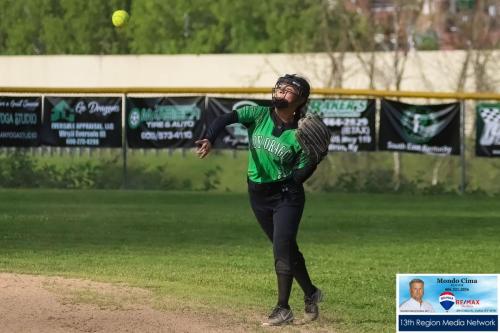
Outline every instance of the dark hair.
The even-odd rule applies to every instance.
[[[294,121],[297,121],[304,116],[307,110],[307,104],[310,93],[311,88],[309,82],[303,77],[296,74],[286,74],[283,76],[278,78],[275,87],[277,87],[283,84],[287,84],[293,86],[297,91],[299,96],[305,99],[304,103],[299,106],[296,110],[294,114]]]
[[[296,74],[285,74],[285,75],[277,79],[276,87],[282,84],[287,84],[291,85],[297,89],[299,96],[303,97],[307,100],[309,98],[310,92],[310,85],[306,79]]]

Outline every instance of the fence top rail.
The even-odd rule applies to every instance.
[[[59,93],[83,93],[108,94],[112,93],[119,94],[139,93],[150,94],[172,94],[178,93],[187,94],[191,93],[196,94],[250,94],[271,93],[271,88],[267,87],[100,87],[0,87],[0,93],[40,93],[44,94]],[[419,98],[446,99],[469,100],[500,100],[500,93],[488,92],[436,92],[414,91],[398,91],[358,89],[324,88],[312,89],[312,94],[318,95],[378,97],[396,97]]]

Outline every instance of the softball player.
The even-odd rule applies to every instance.
[[[305,201],[303,182],[311,176],[320,160],[312,158],[300,144],[298,138],[299,119],[303,116],[303,109],[307,102],[310,92],[310,86],[305,79],[297,75],[286,75],[279,78],[273,90],[272,99],[272,107],[247,106],[219,117],[211,124],[204,139],[196,141],[198,157],[203,158],[210,152],[213,142],[225,126],[239,122],[247,127],[249,138],[248,188],[252,209],[262,229],[272,242],[277,279],[278,303],[263,325],[281,325],[293,322],[293,314],[288,303],[294,277],[304,292],[305,320],[316,320],[319,314],[318,304],[323,298],[322,292],[312,283],[302,254],[299,250],[296,239]]]

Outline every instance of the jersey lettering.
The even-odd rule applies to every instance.
[[[278,138],[272,134],[275,126],[271,116],[271,110],[269,107],[253,106],[246,106],[237,110],[239,123],[248,123],[249,148],[253,152],[249,154],[248,165],[248,176],[251,181],[260,183],[271,182],[281,180],[290,176],[295,168],[300,166],[298,162],[302,152],[300,146],[295,137],[295,130],[292,129],[284,131]]]
[[[282,144],[275,139],[268,137],[264,137],[260,135],[253,135],[250,144],[250,149],[262,149],[281,159],[286,155],[290,155],[292,153],[290,149],[287,148],[287,146]]]

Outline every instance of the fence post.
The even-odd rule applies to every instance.
[[[460,102],[460,159],[461,169],[460,194],[464,194],[466,189],[466,157],[465,159],[466,150],[465,139],[466,141],[465,130],[465,100],[461,99]]]
[[[127,150],[126,129],[126,95],[125,92],[122,96],[122,151],[123,167],[123,171],[122,188],[125,189],[127,188]]]

